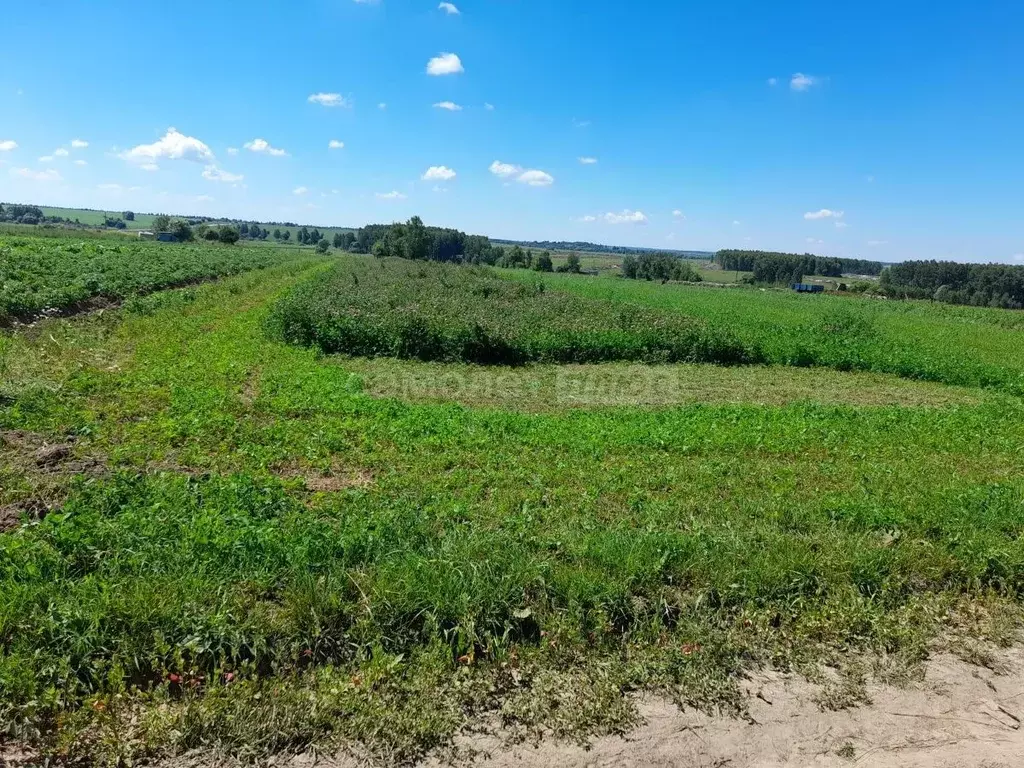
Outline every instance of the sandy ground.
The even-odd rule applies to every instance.
[[[599,738],[588,747],[545,742],[537,746],[503,747],[499,739],[459,738],[460,745],[490,753],[472,763],[490,768],[513,766],[568,768],[642,766],[701,768],[781,768],[870,766],[883,768],[1024,767],[1024,649],[1006,653],[1004,675],[965,663],[951,656],[939,656],[928,663],[924,680],[906,689],[870,685],[871,704],[841,711],[823,711],[814,698],[820,689],[797,677],[774,674],[759,675],[747,683],[752,721],[712,718],[693,711],[681,711],[670,702],[648,696],[638,703],[646,723],[627,736]],[[427,761],[432,768],[442,763]]]
[[[820,688],[795,675],[759,674],[746,682],[751,720],[710,717],[649,695],[637,701],[645,723],[625,737],[598,737],[588,747],[545,740],[538,745],[507,745],[500,732],[485,736],[465,734],[455,738],[459,753],[467,756],[451,764],[436,757],[426,760],[420,768],[441,768],[452,764],[487,768],[573,768],[641,766],[692,768],[847,768],[854,766],[889,768],[1014,768],[1024,765],[1024,648],[1000,654],[1000,673],[943,655],[928,662],[924,679],[905,689],[869,684],[870,704],[839,711],[823,710],[818,703]],[[363,763],[341,755],[333,758],[308,754],[272,760],[280,768],[355,768]],[[231,762],[195,753],[160,763],[160,768],[210,768]],[[0,750],[0,766],[24,765],[26,756]]]

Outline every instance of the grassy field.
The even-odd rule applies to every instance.
[[[778,356],[774,366],[485,366],[336,356],[267,339],[264,328],[279,300],[336,276],[334,260],[306,256],[192,288],[157,293],[103,316],[53,320],[3,336],[7,362],[0,370],[0,641],[0,736],[55,758],[111,764],[172,756],[202,747],[250,761],[281,752],[348,747],[383,766],[413,762],[468,723],[498,722],[513,737],[582,737],[621,730],[636,721],[632,692],[653,690],[705,711],[743,713],[742,671],[760,666],[797,670],[823,681],[822,707],[862,702],[866,674],[906,680],[936,647],[984,662],[987,645],[1012,643],[1021,624],[1024,533],[1024,404],[1013,392],[1022,367],[1021,314],[551,275],[543,285],[598,301],[690,316]],[[857,332],[848,342],[865,359],[898,340],[895,356],[922,369],[861,373],[781,364],[803,336],[832,332],[839,316]],[[477,301],[453,290],[450,302]]]

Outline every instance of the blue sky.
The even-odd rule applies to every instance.
[[[355,226],[421,215],[427,222],[505,238],[587,240],[616,244],[701,249],[752,247],[883,259],[936,258],[1024,263],[1024,4],[1019,2],[867,1],[841,4],[814,2],[616,2],[569,0],[452,0],[458,14],[429,0],[299,0],[263,3],[41,0],[5,8],[0,65],[0,200]]]

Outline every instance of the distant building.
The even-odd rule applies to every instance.
[[[156,240],[156,234],[151,231],[142,230],[138,232],[138,238],[145,240]]]
[[[814,284],[796,283],[791,286],[794,291],[805,293],[820,293],[824,292],[824,286],[819,284]]]
[[[178,238],[175,234],[167,232],[161,232],[156,234],[156,240],[162,242],[172,242],[170,243],[178,242]]]

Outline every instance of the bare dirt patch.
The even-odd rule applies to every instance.
[[[313,466],[304,462],[293,462],[276,466],[273,473],[280,478],[291,480],[296,479],[302,480],[305,490],[314,493],[328,493],[370,486],[374,481],[374,477],[368,470],[348,466],[333,460],[329,467],[325,469]]]

